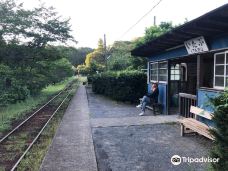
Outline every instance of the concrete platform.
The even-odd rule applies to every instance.
[[[97,165],[92,137],[90,125],[89,116],[88,102],[85,88],[84,86],[80,86],[76,94],[72,100],[67,110],[59,127],[51,145],[42,163],[40,170],[43,171],[64,171],[62,170],[71,171],[97,171]]]
[[[141,116],[131,117],[117,118],[99,118],[91,119],[91,126],[94,127],[107,127],[124,126],[130,126],[145,125],[160,124],[164,123],[177,122],[178,118],[178,115],[160,115],[158,116]]]

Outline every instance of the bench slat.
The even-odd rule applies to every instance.
[[[194,122],[190,121],[184,121],[181,123],[188,125],[189,125],[198,129],[203,130],[209,130],[209,127],[207,125],[203,124],[202,123],[198,121]]]
[[[203,123],[200,122],[194,119],[190,118],[184,118],[186,119],[182,119],[178,121],[186,127],[189,128],[194,131],[208,138],[213,140],[213,137],[211,135],[209,131],[209,127]]]
[[[213,115],[210,113],[198,107],[192,106],[191,105],[190,112],[196,115],[198,115],[207,119],[212,120]]]
[[[198,125],[205,127],[208,127],[206,124],[192,118],[186,118],[179,121],[182,122],[188,122]]]

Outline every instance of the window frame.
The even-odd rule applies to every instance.
[[[150,66],[149,64],[150,69],[149,67],[150,79],[149,77],[150,82],[158,82],[158,62],[150,62]],[[151,70],[156,70],[157,72],[156,76],[157,74],[156,78],[157,76],[157,80],[153,80],[151,79],[152,73],[151,75]],[[157,68],[156,69],[152,69],[151,66],[153,64],[157,64]]]
[[[213,88],[219,89],[220,90],[224,90],[227,85],[226,84],[226,78],[228,78],[228,75],[226,74],[227,70],[228,62],[227,64],[228,51],[223,51],[225,52],[215,53],[214,56],[214,67],[213,82]],[[222,54],[224,55],[224,63],[222,64],[216,64],[216,56],[219,55]],[[224,81],[224,82],[223,86],[216,86],[215,82],[216,78],[217,77],[223,77]],[[224,66],[224,71],[223,75],[216,75],[216,66]]]
[[[154,82],[161,83],[167,83],[168,81],[168,61],[158,61],[156,62],[149,62],[149,80],[152,84]],[[159,81],[159,71],[160,69],[163,70],[167,69],[165,70],[167,71],[165,75],[166,77],[166,81]],[[151,75],[151,70],[156,70],[157,71],[157,75],[156,73],[157,80],[152,80],[151,77],[152,73]],[[165,68],[159,68],[159,64],[161,64],[162,63],[166,63],[167,65],[167,67]],[[157,64],[157,68],[155,69],[153,69],[151,68],[151,64]]]
[[[181,81],[182,76],[181,69],[181,64],[177,64],[179,63],[175,64],[171,64],[170,71],[170,81]],[[179,66],[177,70],[176,65],[180,65]],[[179,71],[179,74],[176,74],[176,71]],[[175,79],[178,77],[176,76],[179,76],[179,79]],[[172,65],[174,67],[172,70]],[[173,75],[172,72],[172,71],[174,71]],[[172,79],[172,75],[173,77],[174,79]]]

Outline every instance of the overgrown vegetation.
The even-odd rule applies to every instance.
[[[146,93],[146,74],[141,72],[135,71],[124,71],[120,72],[108,72],[100,74],[95,75],[91,78],[88,79],[92,79],[92,88],[93,92],[100,94],[103,94],[116,100],[122,101],[126,101],[135,102]]]
[[[10,103],[15,103],[19,101],[22,101],[29,97],[37,94],[44,88],[50,84],[56,83],[61,81],[68,77],[73,75],[72,65],[70,63],[66,58],[67,58],[61,50],[51,44],[58,42],[65,43],[69,41],[75,42],[71,34],[69,19],[64,19],[51,7],[46,7],[42,5],[31,10],[27,10],[23,8],[23,4],[19,4],[12,0],[4,0],[0,2],[0,24],[1,22],[0,31],[0,106],[4,106]]]
[[[24,116],[29,113],[35,109],[40,105],[46,102],[49,98],[63,89],[64,89],[67,84],[74,79],[73,77],[71,78],[54,85],[51,85],[42,90],[41,92],[38,96],[32,97],[27,98],[25,101],[18,102],[15,104],[11,104],[5,107],[1,107],[0,110],[0,132],[2,132],[10,128],[11,127],[11,123],[15,120],[18,120],[23,119]]]
[[[225,92],[214,98],[210,100],[212,104],[214,107],[214,115],[213,120],[215,124],[216,129],[212,129],[211,132],[215,139],[214,143],[214,147],[211,153],[211,157],[214,158],[219,158],[219,162],[217,163],[213,163],[212,166],[213,170],[216,171],[228,170],[228,124],[228,90],[225,91]]]

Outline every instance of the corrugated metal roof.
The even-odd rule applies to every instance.
[[[228,3],[224,5],[199,17],[172,30],[164,34],[159,37],[154,39],[147,43],[131,51],[131,52],[133,56],[137,56],[148,57],[161,52],[167,49],[183,44],[183,42],[196,37],[203,36],[206,40],[215,37],[215,36],[224,34],[228,33]]]

